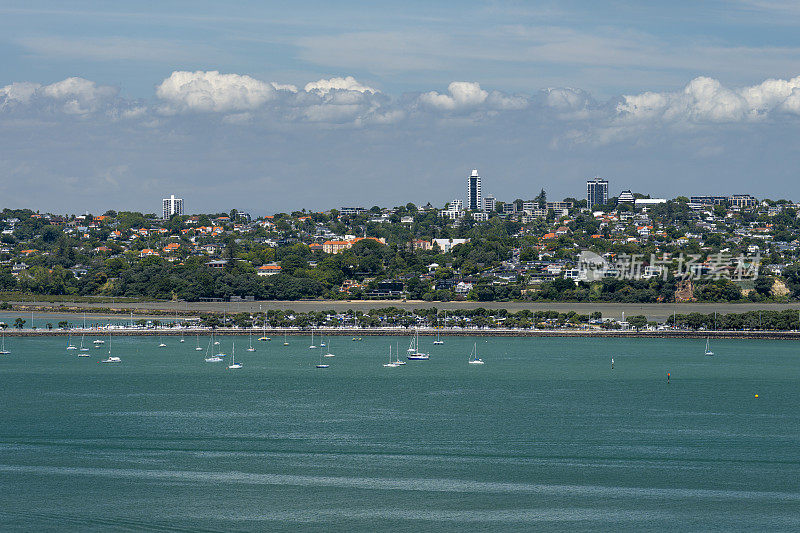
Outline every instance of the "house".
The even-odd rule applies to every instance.
[[[471,239],[433,239],[431,242],[432,247],[438,246],[443,253],[447,253],[451,251],[452,248],[459,245],[468,243]]]
[[[257,268],[257,276],[269,276],[281,273],[281,266],[276,263],[270,263],[261,266]]]

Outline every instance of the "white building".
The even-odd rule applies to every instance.
[[[433,239],[432,243],[440,248],[443,253],[447,253],[455,246],[469,242],[469,239]]]
[[[170,198],[166,198],[162,200],[163,215],[163,219],[170,219],[174,215],[184,215],[183,200],[179,198],[175,198],[175,196],[171,194]]]

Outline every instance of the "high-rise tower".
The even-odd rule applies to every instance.
[[[483,206],[481,200],[481,178],[475,168],[468,178],[468,185],[467,208],[469,210],[475,211],[482,210]]]

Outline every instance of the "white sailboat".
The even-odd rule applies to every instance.
[[[205,362],[219,362],[223,361],[222,357],[215,355],[210,354],[210,350],[213,344],[213,332],[212,337],[209,341],[206,351]]]
[[[113,356],[111,352],[111,331],[109,328],[109,335],[108,354],[107,358],[101,361],[103,363],[120,363],[121,361],[120,357],[116,356]]]
[[[235,343],[233,343],[232,349],[231,360],[231,364],[227,366],[227,369],[239,369],[243,368],[241,363],[236,363],[235,360]]]
[[[435,345],[443,345],[444,343],[445,342],[440,339],[440,330],[438,316],[438,312],[437,315],[437,337],[435,341],[433,341],[434,346]]]
[[[168,346],[164,343],[162,338],[160,334],[159,337],[159,345],[157,345],[161,348]]]
[[[179,342],[182,343],[186,342],[185,341],[183,329],[181,326],[181,338]],[[176,310],[176,324],[178,323],[178,319],[177,312]],[[179,324],[178,324],[179,326],[181,325]]]
[[[247,350],[249,352],[254,352],[255,350],[255,349],[252,344],[252,330],[249,335],[249,346]]]
[[[287,338],[287,334],[288,333],[284,332],[284,341],[283,345],[285,346],[289,346],[289,344]]]
[[[389,362],[383,364],[383,367],[389,367],[394,368],[398,366],[392,359],[392,353],[391,344],[389,347]]]
[[[401,360],[400,357],[399,346],[399,342],[396,342],[395,351],[395,361],[394,361],[397,366],[401,366],[406,365],[406,361]]]
[[[195,350],[198,351],[202,351],[202,347],[199,344],[199,334],[197,334],[196,339],[196,346]]]
[[[707,339],[704,355],[705,353],[705,356],[714,356],[714,352],[710,350],[709,341],[710,340],[708,336]]]
[[[318,346],[314,345],[314,333],[312,330],[311,337],[311,344],[309,347],[309,349],[316,349],[317,347]]]
[[[412,338],[410,346],[407,351],[407,359],[412,360],[429,360],[429,355],[425,353],[419,352],[419,337],[418,330],[415,329],[415,334]]]
[[[2,344],[0,347],[0,355],[9,355],[11,352],[5,349],[4,338],[4,333],[2,333]]]
[[[84,346],[84,339],[85,335],[83,334],[82,333],[79,351],[82,352],[90,351],[89,350],[89,348]]]
[[[329,340],[327,348],[328,347],[327,353],[324,354],[324,357],[335,357],[335,354],[332,353],[330,349],[330,338]]]
[[[66,348],[68,350],[77,350],[78,348],[71,343],[71,330],[68,335],[68,344]]]
[[[468,362],[470,364],[478,364],[483,365],[484,363],[477,355],[477,343],[474,343],[473,349],[469,357]]]

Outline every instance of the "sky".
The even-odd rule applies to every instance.
[[[187,212],[243,210],[259,215],[300,209],[321,210],[343,206],[437,205],[466,196],[467,175],[477,168],[483,179],[483,192],[503,200],[530,199],[544,187],[550,200],[585,195],[585,179],[600,176],[609,179],[611,196],[627,188],[656,197],[701,194],[749,193],[761,198],[800,200],[800,3],[778,0],[611,2],[572,1],[544,2],[463,1],[374,3],[343,0],[336,2],[120,2],[5,0],[0,8],[0,206],[60,213],[104,212],[109,209],[158,212],[161,198],[173,194],[184,199]]]

